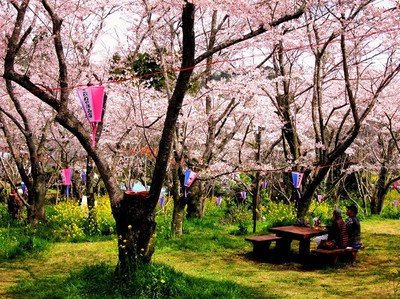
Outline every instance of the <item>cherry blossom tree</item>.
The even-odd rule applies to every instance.
[[[382,94],[376,106],[367,121],[365,128],[366,134],[362,134],[364,138],[356,151],[360,151],[363,158],[357,166],[366,172],[374,173],[378,174],[376,182],[367,181],[370,192],[366,195],[370,199],[371,213],[376,214],[381,214],[387,192],[395,185],[392,184],[400,179],[398,155],[399,151],[398,141],[399,139],[399,106],[396,95],[398,83],[398,77],[396,82]]]
[[[175,15],[169,11],[160,13],[158,11],[164,8],[162,3],[157,2],[145,1],[145,6],[132,7],[132,12],[141,12],[143,9],[149,17],[145,22],[142,18],[137,18],[138,29],[132,31],[135,35],[134,40],[141,43],[140,45],[143,46],[143,40],[148,36],[150,40],[143,48],[147,50],[146,45],[152,44],[156,50],[155,55],[159,55],[159,60],[162,67],[167,71],[170,66],[165,62],[176,63],[176,56],[165,54],[162,53],[185,53],[181,45],[178,44],[178,51],[171,46],[172,42],[181,42],[175,35],[178,30],[174,26],[177,24]],[[207,15],[210,10],[198,11],[203,19],[207,19],[203,24],[211,24],[210,27],[195,27],[198,47],[205,50],[205,54],[199,56],[197,64],[207,58],[208,70],[213,61],[210,56],[228,46],[236,45],[240,41],[255,37],[266,31],[263,26],[259,27],[257,31],[236,38],[236,34],[243,31],[243,24],[237,23],[232,27],[225,21],[228,17],[227,13],[218,14],[216,5],[211,18]],[[188,127],[182,119],[180,126],[176,127],[177,132],[174,136],[175,140],[174,145],[174,156],[175,162],[172,168],[174,173],[174,185],[175,211],[173,225],[173,231],[179,231],[181,226],[182,210],[185,205],[184,201],[180,194],[178,186],[179,178],[179,174],[182,173],[182,160],[186,160],[188,165],[190,157],[195,157],[200,163],[195,166],[204,169],[204,166],[211,161],[204,161],[210,159],[210,149],[215,145],[210,134],[215,134],[216,126],[214,119],[209,132],[208,142],[209,148],[205,150],[204,159],[195,153],[181,151],[189,146],[191,140],[187,138],[187,134],[179,131],[183,129],[187,131],[193,132],[192,128]],[[280,12],[278,9],[269,21],[273,27],[277,25],[301,14],[301,9],[292,16],[286,16],[278,18]],[[222,43],[216,44],[215,40],[218,32],[218,39],[226,39],[227,43]],[[168,98],[172,99],[174,92],[169,93],[168,80],[166,77]],[[170,36],[170,39],[163,45],[161,36]],[[257,11],[254,20],[256,20],[256,26],[260,26],[258,20],[260,11]],[[231,104],[225,108],[229,111],[230,107],[235,106],[235,102],[231,100]],[[161,26],[158,24],[165,20],[168,26]],[[209,105],[208,110],[210,118],[215,116],[211,114],[211,108]],[[224,143],[225,145],[229,139],[229,134],[227,134]],[[190,115],[193,119],[197,119],[191,110]],[[200,143],[196,141],[192,145],[193,148]],[[210,76],[210,71],[205,70],[206,76]],[[181,134],[184,134],[180,141],[177,139]],[[206,93],[206,101],[211,102],[210,98],[208,98]],[[241,47],[237,47],[233,51],[239,51]],[[132,48],[137,49],[138,45],[134,44]],[[185,103],[184,107],[193,107],[193,105],[186,105]],[[197,134],[192,134],[198,140]],[[220,55],[226,59],[227,55]],[[201,102],[201,98],[198,98],[197,102]],[[185,144],[180,142],[185,139]],[[156,32],[154,28],[160,28]],[[177,90],[175,85],[174,93]],[[169,124],[165,126],[170,128]]]
[[[391,10],[377,7],[375,1],[360,1],[352,3],[330,2],[309,10],[305,15],[305,27],[297,29],[282,26],[282,39],[277,40],[270,73],[273,79],[266,82],[262,89],[274,105],[282,123],[283,148],[288,165],[292,165],[292,170],[304,172],[302,195],[297,201],[298,217],[305,217],[317,187],[326,177],[332,165],[339,162],[351,148],[361,129],[363,124],[384,91],[399,72],[400,68],[397,47],[387,44],[398,31],[387,31],[387,24],[381,20],[397,22],[397,15]],[[304,44],[308,38],[309,50],[293,44],[293,40],[299,40]],[[380,32],[378,41],[372,32]]]
[[[0,109],[1,113],[0,120],[5,138],[9,149],[23,182],[27,188],[27,201],[24,200],[25,196],[21,196],[21,199],[27,208],[28,223],[36,223],[45,218],[45,196],[48,187],[47,182],[46,164],[47,160],[45,155],[46,135],[51,125],[52,119],[51,114],[44,118],[43,126],[39,126],[39,117],[29,118],[26,107],[28,105],[23,105],[14,91],[11,81],[6,81],[8,93],[19,117],[9,111],[1,104]],[[20,130],[20,134],[15,133],[10,126],[11,122]],[[29,158],[29,163],[25,164],[24,148]],[[21,137],[25,142],[17,142]],[[30,108],[32,114],[33,106],[31,102]],[[42,115],[46,113],[42,110]],[[15,182],[11,182],[15,187]],[[38,126],[42,129],[37,130]],[[41,112],[35,111],[39,114]]]
[[[298,203],[299,217],[306,214],[315,191],[327,175],[331,166],[350,154],[362,127],[386,89],[400,71],[396,32],[390,27],[399,20],[396,11],[376,6],[375,1],[337,2],[307,2],[279,1],[252,3],[245,1],[154,1],[146,0],[127,3],[109,1],[100,5],[95,1],[24,1],[15,0],[2,4],[5,33],[1,56],[4,60],[4,79],[13,83],[19,92],[28,92],[50,108],[55,120],[75,137],[93,161],[105,185],[117,225],[119,269],[126,274],[137,261],[150,262],[154,249],[155,227],[155,212],[162,187],[171,168],[176,182],[182,166],[196,158],[206,179],[215,170],[259,169],[263,166],[270,165],[288,172],[292,170],[307,171],[301,197]],[[121,43],[117,51],[137,61],[148,55],[156,60],[165,79],[162,88],[146,81],[146,73],[140,78],[114,78],[107,82],[111,74],[108,68],[93,62],[95,43],[109,14],[122,6],[130,17],[130,27],[127,37],[128,44]],[[128,151],[139,152],[142,147],[148,148],[154,159],[149,192],[139,194],[123,193],[120,189],[120,170],[125,166]],[[97,137],[97,146],[93,146],[88,127],[76,99],[74,88],[98,83],[106,86],[107,102],[101,129]],[[264,126],[259,162],[255,158],[255,131]],[[245,55],[256,52],[267,53],[257,67],[247,61]],[[262,159],[270,156],[272,149],[284,158],[269,162]],[[388,124],[394,124],[394,114],[387,114]],[[213,76],[227,74],[229,78],[216,80]],[[220,62],[220,72],[210,66]],[[171,167],[171,154],[176,161]],[[29,60],[23,59],[34,51]],[[393,125],[390,132],[396,134]]]
[[[79,60],[81,51],[87,50],[82,45],[82,41],[74,41],[75,35],[69,40],[65,21],[71,18],[72,14],[70,9],[74,10],[74,16],[78,13],[84,14],[90,12],[90,8],[99,6],[84,6],[87,10],[72,1],[64,2],[53,6],[45,0],[40,2],[32,2],[35,6],[31,6],[29,1],[12,1],[11,4],[15,10],[16,14],[13,19],[13,26],[10,30],[4,62],[4,77],[16,83],[30,92],[53,109],[56,115],[55,120],[75,135],[95,163],[109,194],[113,214],[116,220],[118,233],[121,237],[119,249],[119,268],[124,272],[129,271],[129,265],[139,260],[146,262],[150,261],[154,248],[153,242],[155,229],[154,212],[165,176],[169,160],[175,125],[181,109],[183,100],[189,87],[190,80],[194,67],[215,53],[265,33],[272,27],[299,17],[304,12],[304,7],[294,6],[290,3],[276,2],[274,6],[264,5],[255,10],[243,2],[243,7],[247,13],[255,11],[252,17],[252,24],[243,23],[242,30],[236,32],[228,39],[223,40],[210,49],[204,50],[199,47],[199,53],[195,59],[195,3],[176,1],[177,7],[162,7],[164,3],[141,3],[146,10],[149,4],[152,12],[162,15],[168,13],[179,17],[181,11],[182,33],[182,46],[180,71],[175,83],[173,91],[169,100],[163,130],[161,137],[149,195],[146,201],[135,195],[126,194],[122,198],[115,175],[111,172],[106,160],[100,151],[91,144],[88,132],[70,107],[70,88],[71,76],[81,74],[83,70],[74,71],[69,68],[69,57]],[[35,83],[42,72],[39,72],[33,76],[27,76],[16,60],[19,56],[24,45],[28,45],[31,32],[37,28],[32,26],[32,18],[39,14],[42,20],[48,20],[51,30],[51,35],[44,35],[45,40],[53,39],[53,46],[46,49],[49,56],[57,62],[58,67],[54,73],[56,80],[48,81],[59,86],[57,91],[45,89]],[[243,11],[239,12],[236,5],[223,7],[232,14],[232,19],[237,16],[239,21]],[[275,13],[271,19],[263,19],[264,10],[273,10]],[[211,2],[203,4],[219,10],[221,5]],[[84,24],[83,18],[78,18],[80,26]],[[157,31],[161,36],[163,27],[158,27]],[[74,25],[73,30],[79,30],[79,26]],[[67,51],[70,45],[72,52]],[[41,60],[43,64],[49,60]],[[106,9],[106,4],[100,8]],[[156,12],[155,8],[161,9]]]

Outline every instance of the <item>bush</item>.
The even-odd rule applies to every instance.
[[[110,203],[106,197],[102,197],[97,200],[97,204],[89,217],[89,212],[88,207],[79,205],[79,203],[71,201],[66,202],[62,202],[56,205],[49,207],[48,212],[48,226],[52,229],[52,233],[58,240],[75,241],[85,241],[88,237],[108,235],[113,234],[116,230],[115,221],[112,217]]]
[[[268,230],[268,228],[278,226],[291,225],[296,222],[296,210],[293,204],[284,203],[283,201],[275,202],[267,200],[261,207],[263,217],[264,225],[264,230]]]
[[[394,202],[388,202],[388,200],[385,204],[385,205],[381,214],[383,218],[392,219],[400,219],[400,208],[398,205],[397,207],[392,203]]]
[[[12,221],[12,219],[8,212],[8,208],[6,204],[4,204],[0,203],[0,227],[8,227]]]
[[[17,237],[12,235],[11,240],[13,241],[7,244],[6,249],[3,253],[1,257],[3,259],[14,259],[20,257],[24,257],[34,253],[38,253],[50,248],[51,243],[47,240],[33,236],[26,235],[22,235]]]
[[[48,237],[48,233],[44,233],[42,230],[30,225],[26,225],[22,222],[14,221],[8,214],[7,206],[0,203],[0,214],[1,218],[0,227],[0,260],[13,259],[26,256],[30,254],[39,252],[49,248],[52,241]]]
[[[248,228],[251,224],[252,220],[252,216],[251,207],[247,202],[237,202],[237,200],[228,197],[225,200],[224,216],[222,217],[221,222],[222,224],[229,225],[238,224],[238,230],[234,234],[244,235],[248,233]]]
[[[318,201],[314,201],[311,203],[310,210],[310,214],[308,219],[310,223],[313,223],[313,218],[317,218],[320,219],[321,223],[326,225],[330,225],[332,221],[332,214],[334,209],[333,207],[334,205],[328,201],[323,201],[320,203],[316,202]],[[345,210],[342,209],[343,213],[343,218],[345,218]]]

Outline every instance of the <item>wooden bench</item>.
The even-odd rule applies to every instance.
[[[274,234],[268,234],[270,235],[265,235],[249,237],[245,238],[245,240],[251,242],[253,245],[253,254],[259,256],[265,254],[269,249],[270,246],[272,242],[281,240],[282,238],[277,236]]]
[[[339,256],[343,256],[349,259],[353,265],[356,263],[356,259],[358,251],[358,250],[363,249],[366,247],[362,246],[359,248],[353,248],[349,247],[342,249],[331,249],[333,250],[325,249],[317,249],[312,251],[312,253],[316,254],[316,255],[328,258],[332,266],[336,266],[337,262],[338,262]]]

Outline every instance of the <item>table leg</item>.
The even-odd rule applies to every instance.
[[[277,247],[276,249],[280,256],[285,257],[290,253],[290,249],[292,240],[291,239],[283,238],[281,240],[277,241]]]
[[[300,240],[299,249],[299,255],[302,257],[308,257],[310,254],[310,239],[306,238],[308,239],[304,239]]]

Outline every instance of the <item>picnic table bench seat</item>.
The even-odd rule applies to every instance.
[[[358,251],[358,250],[363,249],[366,247],[362,246],[359,248],[355,248],[349,247],[342,249],[316,249],[311,252],[319,256],[329,259],[330,262],[332,266],[336,266],[337,263],[340,256],[348,257],[353,265],[356,263],[356,259]]]
[[[261,255],[266,253],[269,249],[272,242],[281,240],[282,238],[278,236],[275,234],[270,234],[266,235],[254,236],[245,238],[245,240],[251,242],[253,245],[253,253],[256,255]]]

